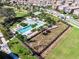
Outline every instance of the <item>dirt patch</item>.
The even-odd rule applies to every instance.
[[[45,59],[45,56],[49,55],[47,54],[50,53],[52,49],[56,47],[57,44],[58,46],[58,43],[65,34],[66,36],[71,29],[71,28],[70,26],[66,32],[63,32],[65,33],[61,35],[55,42],[55,43],[51,45],[48,49],[41,54],[43,58],[44,57]]]
[[[50,42],[54,40],[58,35],[68,27],[67,25],[61,22],[60,22],[57,24],[58,28],[52,29],[50,34],[49,32],[48,35],[44,35],[41,33],[35,37],[31,39],[31,42],[27,43],[26,41],[26,43],[37,52],[40,53],[49,43],[50,45]]]

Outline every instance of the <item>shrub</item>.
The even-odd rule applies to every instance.
[[[61,12],[59,13],[66,14],[64,11],[65,10],[62,10],[58,12]]]
[[[74,19],[78,19],[79,17],[76,15],[74,14],[72,15]]]
[[[35,27],[33,30],[32,28],[32,32],[35,32],[36,31]]]
[[[37,24],[32,24],[32,26],[31,24],[32,28],[36,27]]]
[[[18,33],[16,37],[22,41],[24,42],[25,41],[25,37],[23,35],[19,34]]]
[[[19,24],[24,27],[28,25],[29,24],[23,23]]]

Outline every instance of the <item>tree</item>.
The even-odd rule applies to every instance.
[[[0,8],[4,7],[3,6],[3,3],[0,3]]]
[[[73,14],[72,15],[74,19],[78,19],[79,17],[77,15]]]
[[[27,36],[26,35],[22,35],[18,33],[16,37],[22,41],[23,42],[25,42],[27,40]]]
[[[52,25],[52,24],[55,25],[56,23],[56,21],[53,21],[55,20],[50,17],[47,17],[46,19],[46,23],[47,22]]]
[[[32,28],[36,27],[37,24],[32,24],[32,26],[31,24]]]
[[[32,29],[32,32],[34,32],[38,29]]]
[[[23,52],[23,50],[21,49],[19,49],[19,53],[22,54]]]
[[[22,41],[24,42],[24,38],[21,34],[17,34],[17,36],[16,37]]]
[[[0,13],[4,15],[4,16],[8,18],[15,17],[16,14],[15,13],[13,8],[2,8]]]
[[[50,16],[49,18],[48,16],[46,19],[46,23],[47,21],[50,25],[52,23],[51,20]]]
[[[19,24],[24,27],[28,25],[29,24],[23,23]]]
[[[17,10],[18,8],[20,12],[20,5],[17,5]]]

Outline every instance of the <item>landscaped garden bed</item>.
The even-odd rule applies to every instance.
[[[32,54],[30,50],[26,47],[26,48],[21,45],[23,44],[19,42],[17,38],[13,38],[13,40],[11,40],[8,44],[12,52],[16,54],[22,59],[38,59],[34,56],[32,56]]]
[[[44,48],[54,40],[59,34],[67,28],[67,25],[61,22],[58,22],[57,25],[58,27],[51,30],[50,33],[49,33],[46,35],[45,35],[42,33],[41,33],[35,37],[30,40],[30,42],[26,42],[27,44],[37,52],[41,52]]]

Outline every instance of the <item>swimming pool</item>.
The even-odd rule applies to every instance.
[[[34,24],[38,24],[33,28],[38,28],[44,25],[45,23],[45,22],[38,20],[37,21],[30,19],[25,20],[27,21],[28,24],[29,25],[22,28],[17,31],[18,33],[24,35],[28,35],[31,31],[33,29],[32,26]]]
[[[31,25],[27,26],[25,26],[25,27],[17,31],[21,34],[22,34],[32,29]]]

